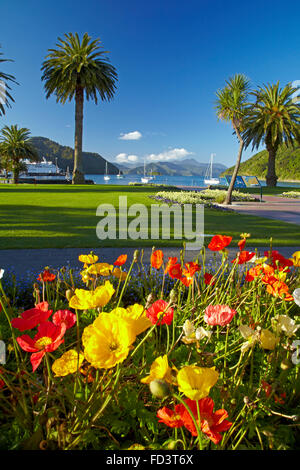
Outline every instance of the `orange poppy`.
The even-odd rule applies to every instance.
[[[181,264],[179,263],[172,265],[169,268],[168,272],[170,277],[174,279],[180,279],[182,276],[182,271]]]
[[[208,248],[212,251],[220,251],[222,250],[230,244],[232,240],[232,238],[231,236],[219,235],[215,235],[210,242],[208,246]]]
[[[170,267],[176,264],[178,264],[178,258],[176,257],[169,257],[168,260],[168,262],[165,269],[165,273],[166,275],[169,271]]]
[[[43,282],[50,282],[54,281],[55,277],[56,277],[55,274],[51,273],[50,272],[48,269],[46,269],[41,273],[40,273],[37,279],[38,281]]]
[[[162,251],[161,250],[157,250],[153,252],[151,256],[151,266],[156,269],[160,269],[163,263],[163,256],[164,256]]]
[[[114,263],[115,266],[121,266],[126,263],[127,258],[127,254],[124,254],[120,255]]]
[[[172,410],[166,407],[160,408],[157,412],[157,416],[160,420],[157,422],[163,423],[168,426],[172,428],[177,428],[182,427],[184,423],[183,422],[180,415],[177,411],[177,410],[181,410],[181,406],[180,405],[176,405],[175,407],[175,411]]]
[[[220,409],[214,412],[213,413],[214,403],[211,397],[206,397],[198,400],[198,405],[201,423],[200,426],[201,431],[215,444],[218,444],[222,439],[221,432],[227,431],[232,426],[232,422],[227,420],[228,414],[225,409]],[[185,427],[190,431],[193,436],[198,436],[197,430],[191,415],[183,405],[178,405],[178,410]],[[196,400],[187,399],[186,404],[190,409],[196,421],[199,423],[197,404]]]

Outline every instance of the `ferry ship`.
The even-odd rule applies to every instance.
[[[25,158],[23,161],[27,168],[26,172],[21,172],[19,176],[21,180],[31,179],[46,180],[50,181],[53,180],[70,181],[70,173],[68,167],[66,173],[58,167],[57,162],[57,158],[55,165],[52,161],[48,161],[44,158],[39,162],[31,162]]]

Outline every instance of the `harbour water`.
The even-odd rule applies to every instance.
[[[190,187],[205,187],[204,177],[176,176],[162,175],[160,176],[156,176],[151,180],[149,180],[149,183],[177,186]],[[104,175],[98,175],[88,174],[90,175],[85,175],[86,179],[93,180],[95,184],[116,185],[127,185],[130,183],[141,183],[141,179],[142,175],[122,175],[122,178],[118,178],[117,175],[110,175],[110,180],[104,180]],[[300,182],[296,183],[282,182],[278,182],[276,186],[285,187],[291,187],[300,188]],[[221,177],[220,180],[220,185],[227,185],[226,179]],[[262,186],[266,186],[265,180],[258,180]]]

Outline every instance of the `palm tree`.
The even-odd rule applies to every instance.
[[[14,102],[14,100],[10,94],[8,90],[11,90],[10,85],[9,87],[8,82],[12,82],[17,84],[17,83],[14,76],[5,73],[0,71],[0,116],[5,114],[5,106],[10,107],[11,107],[10,101]],[[11,59],[7,59],[1,58],[3,55],[2,51],[1,53],[0,51],[0,64],[4,62],[12,62],[12,60]]]
[[[224,203],[226,205],[231,205],[232,193],[238,172],[241,160],[243,149],[245,144],[241,133],[244,127],[244,123],[248,110],[248,104],[247,102],[250,83],[249,79],[243,74],[236,74],[227,81],[226,82],[226,86],[222,89],[216,92],[217,97],[216,106],[217,114],[218,118],[227,122],[230,122],[239,141],[239,149],[235,167],[233,173],[228,189]]]
[[[264,85],[251,93],[256,98],[256,102],[252,106],[251,111],[247,119],[246,128],[243,136],[246,146],[252,144],[252,149],[257,148],[264,143],[268,152],[268,169],[266,177],[266,184],[270,187],[275,187],[277,183],[277,179],[275,168],[276,154],[280,145],[284,143],[288,146],[294,147],[294,142],[300,143],[300,106],[295,101],[293,97],[298,88],[293,87],[291,84],[287,84],[283,89],[279,88],[279,81],[275,84],[271,85]]]
[[[67,100],[71,101],[75,97],[75,133],[74,156],[74,164],[72,184],[80,184],[84,183],[84,176],[82,162],[83,107],[84,101],[84,93],[87,100],[93,99],[97,105],[99,95],[102,101],[108,101],[112,99],[116,88],[117,74],[115,69],[103,55],[108,52],[99,49],[101,40],[97,39],[92,41],[87,33],[84,34],[81,42],[77,33],[69,33],[64,35],[66,40],[58,38],[57,49],[49,49],[49,53],[42,65],[42,69],[43,73],[42,78],[45,82],[44,86],[47,100],[51,94],[56,94],[56,101],[64,104]]]
[[[13,180],[15,184],[18,183],[19,173],[25,168],[22,160],[27,159],[31,161],[38,161],[39,157],[35,149],[31,144],[30,137],[30,131],[26,128],[20,128],[16,125],[4,126],[1,131],[0,140],[0,151],[6,167],[11,169],[13,173]]]

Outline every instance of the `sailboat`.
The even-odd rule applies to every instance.
[[[119,173],[117,175],[118,180],[119,179],[123,178],[123,175],[121,175],[121,171],[119,169]]]
[[[213,161],[215,154],[212,153],[210,158],[210,162],[207,169],[204,180],[204,183],[208,185],[215,185],[220,183],[220,181],[218,178],[214,178],[212,177]]]
[[[149,179],[146,175],[146,170],[145,159],[144,162],[144,177],[141,178],[141,182],[144,183],[148,183],[149,181]]]
[[[108,181],[109,179],[110,181],[110,176],[108,174],[108,165],[106,161],[106,172],[104,176],[104,180]]]

